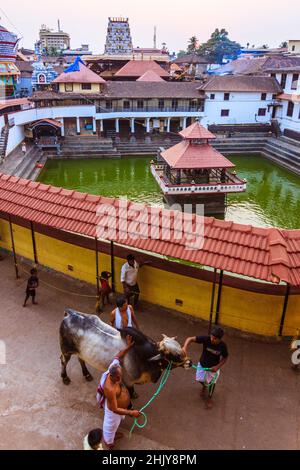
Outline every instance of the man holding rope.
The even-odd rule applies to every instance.
[[[224,334],[224,330],[220,327],[216,326],[212,331],[211,336],[204,336],[192,337],[187,339],[183,348],[184,352],[188,355],[188,348],[192,343],[203,344],[203,352],[197,367],[196,377],[196,381],[202,385],[201,397],[205,398],[206,387],[208,390],[208,398],[206,406],[210,410],[213,406],[212,398],[215,388],[215,387],[220,375],[220,370],[228,360],[228,349],[226,343],[222,341]]]
[[[132,338],[128,336],[126,339],[127,343],[127,348],[120,352],[116,358],[114,359],[107,372],[102,375],[101,380],[98,387],[97,400],[104,409],[103,438],[105,444],[109,450],[113,449],[115,444],[115,440],[123,437],[123,433],[116,433],[122,421],[127,415],[137,419],[142,414],[138,411],[132,409],[129,391],[122,381],[122,372],[121,361],[130,350],[134,344]]]

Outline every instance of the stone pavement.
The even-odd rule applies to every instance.
[[[22,272],[22,279],[16,281],[12,259],[5,255],[5,260],[0,262],[0,340],[5,341],[7,352],[7,365],[0,365],[0,430],[1,434],[0,449],[81,449],[83,437],[93,428],[101,426],[102,412],[98,408],[95,400],[96,388],[100,373],[91,370],[95,379],[93,383],[85,383],[78,362],[74,357],[69,366],[69,373],[72,383],[68,388],[62,384],[60,377],[58,330],[66,306],[88,313],[94,313],[94,299],[73,296],[66,292],[73,292],[84,294],[94,293],[94,289],[51,272],[40,271],[41,280],[66,291],[61,292],[41,283],[38,294],[38,305],[22,309],[27,276]],[[299,449],[300,396],[299,392],[300,376],[290,370],[290,352],[287,343],[277,344],[245,339],[229,334],[225,337],[229,347],[230,357],[216,390],[214,410],[207,411],[199,396],[199,387],[195,384],[192,371],[181,369],[174,370],[167,386],[148,411],[149,424],[145,429],[135,431],[131,441],[126,438],[118,443],[117,449]],[[142,329],[157,341],[163,333],[177,337],[181,343],[188,336],[206,333],[205,325],[198,321],[183,317],[156,306],[145,305],[137,313]],[[137,388],[140,397],[136,403],[136,407],[143,407],[157,387],[151,384]],[[195,345],[192,349],[192,358],[196,363],[201,349]],[[124,426],[126,432],[130,429],[133,420],[127,418]],[[108,312],[103,315],[103,320],[108,320]]]

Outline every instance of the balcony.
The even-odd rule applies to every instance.
[[[225,174],[221,174],[221,170],[211,170],[209,174],[204,174],[197,176],[194,174],[193,176],[183,171],[180,180],[173,174],[165,164],[156,164],[154,163],[150,165],[152,174],[161,188],[164,194],[175,195],[186,195],[193,194],[198,195],[206,194],[231,193],[246,192],[247,184],[246,180],[242,180],[233,173],[226,172]]]
[[[186,106],[169,107],[149,106],[140,107],[134,106],[127,107],[119,106],[113,106],[108,109],[104,107],[100,106],[96,106],[96,112],[99,113],[132,113],[130,112],[137,113],[157,112],[160,113],[204,113],[204,107]]]

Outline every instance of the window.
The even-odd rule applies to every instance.
[[[282,88],[285,88],[286,87],[287,75],[288,74],[282,74],[281,80],[281,84],[280,82]]]
[[[289,102],[288,104],[287,115],[289,117],[293,117],[294,109],[294,104],[293,102]]]
[[[293,74],[292,81],[291,89],[293,90],[297,90],[298,86],[299,74]]]
[[[123,102],[123,109],[126,110],[130,109],[130,101],[127,101],[127,100]]]
[[[160,99],[158,102],[158,106],[160,110],[164,109],[165,104],[164,100]]]
[[[88,83],[84,83],[81,85],[83,91],[84,90],[90,90],[92,89],[92,85]]]
[[[172,109],[177,109],[178,107],[178,100],[177,99],[173,99],[172,102]]]
[[[111,110],[112,108],[112,101],[106,101],[106,108],[107,110]]]
[[[189,105],[190,108],[195,109],[197,108],[197,100],[190,100]]]
[[[65,86],[65,91],[68,92],[73,92],[73,84],[71,83],[66,83]]]
[[[294,44],[292,47],[292,51],[294,52],[296,48],[296,46]]]
[[[138,100],[137,103],[137,108],[140,109],[144,109],[144,101],[142,100]]]
[[[277,96],[277,94],[273,94],[272,97],[273,100],[276,100]]]
[[[224,109],[222,110],[221,111],[221,117],[228,117],[230,112],[230,110],[228,109]]]
[[[264,101],[267,99],[267,93],[262,93],[261,96],[261,100]]]
[[[267,112],[266,108],[259,108],[258,112],[258,116],[266,116],[266,110]]]
[[[224,101],[229,101],[230,99],[230,93],[224,93]]]
[[[210,99],[213,100],[215,99],[215,94],[210,94]]]

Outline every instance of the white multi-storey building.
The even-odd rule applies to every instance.
[[[279,84],[273,77],[259,76],[217,76],[210,79],[203,85],[198,88],[206,93],[204,116],[202,122],[205,126],[212,125],[226,125],[249,124],[265,124],[271,122],[274,101],[276,97],[281,91]]]
[[[279,69],[275,71],[270,71],[280,84],[284,92],[277,97],[281,105],[277,108],[275,116],[278,121],[282,131],[285,135],[295,139],[300,140],[300,66],[298,67],[294,67]]]

